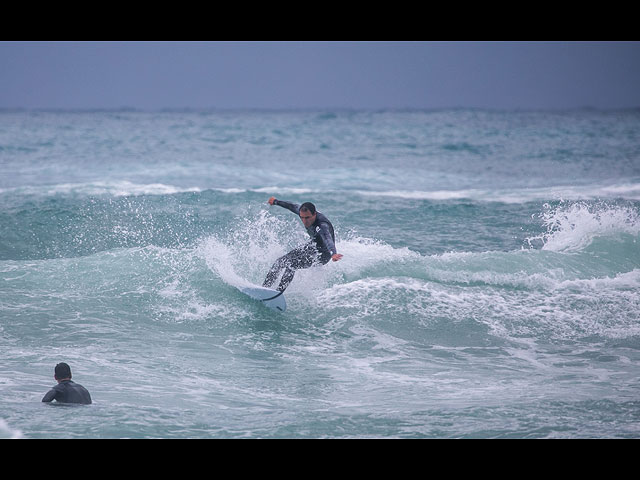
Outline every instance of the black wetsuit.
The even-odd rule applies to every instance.
[[[63,403],[68,403],[91,404],[92,402],[89,392],[81,385],[69,380],[63,380],[63,381],[54,386],[50,391],[46,393],[41,402],[50,402],[54,400]]]
[[[337,251],[335,245],[335,235],[333,225],[322,213],[316,211],[316,221],[306,229],[312,240],[306,244],[298,247],[276,260],[266,277],[263,286],[271,288],[275,282],[281,270],[285,270],[277,290],[284,291],[291,282],[297,269],[309,268],[315,264],[326,264]],[[280,200],[274,200],[272,205],[277,205],[289,210],[298,216],[300,212],[300,205]]]

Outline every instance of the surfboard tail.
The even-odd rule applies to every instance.
[[[264,287],[252,286],[247,287],[239,287],[238,289],[243,293],[254,299],[261,301],[266,306],[275,310],[284,311],[286,310],[286,301],[284,296],[284,292]]]

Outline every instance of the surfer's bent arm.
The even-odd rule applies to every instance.
[[[48,391],[42,399],[42,402],[50,402],[54,400],[57,392],[56,391],[52,389],[53,390]]]
[[[272,196],[273,200],[269,202],[272,205],[276,205],[280,206],[289,210],[297,215],[299,215],[300,205],[298,204],[293,203],[281,200],[278,200],[273,197]]]
[[[319,228],[318,233],[321,237],[325,247],[330,252],[332,256],[337,254],[337,250],[330,233],[328,225],[323,222],[319,224]]]
[[[57,385],[52,388],[52,389],[48,391],[42,399],[42,402],[47,402],[45,403],[51,402],[56,399],[57,396],[59,392],[59,388],[61,388]]]

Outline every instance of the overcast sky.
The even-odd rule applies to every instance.
[[[131,108],[146,110],[169,108],[211,109],[248,108],[286,109],[291,108],[354,108],[358,109],[475,107],[504,109],[523,108],[640,108],[640,42],[6,42],[0,42],[0,108],[54,109]]]

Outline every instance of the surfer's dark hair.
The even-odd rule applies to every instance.
[[[54,375],[56,379],[61,379],[70,378],[72,377],[71,373],[71,369],[67,363],[61,362],[56,365],[54,371]]]
[[[314,204],[310,202],[306,202],[302,204],[300,208],[300,211],[307,211],[313,215],[316,213],[316,209]]]

